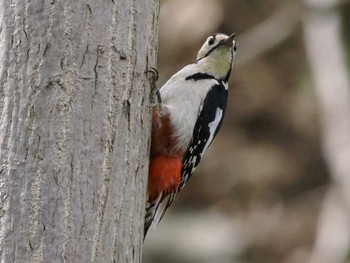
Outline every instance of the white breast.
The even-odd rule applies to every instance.
[[[219,83],[213,79],[196,80],[198,81],[190,80],[185,80],[186,77],[192,74],[196,73],[195,68],[192,68],[196,65],[191,64],[186,67],[174,75],[160,90],[163,106],[163,110],[170,114],[170,119],[174,129],[174,135],[178,142],[179,149],[186,151],[191,141],[193,130],[197,120],[200,108],[208,91],[214,85]]]

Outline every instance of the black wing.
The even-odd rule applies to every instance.
[[[180,185],[177,192],[179,192],[184,186],[198,165],[205,152],[217,134],[221,126],[226,109],[227,103],[228,92],[223,84],[217,84],[211,88],[203,102],[199,116],[195,125],[191,142],[186,154],[184,157],[183,162]]]
[[[191,142],[182,162],[182,166],[180,184],[175,193],[171,193],[165,207],[160,218],[161,220],[167,209],[174,200],[176,195],[184,186],[198,165],[203,155],[217,134],[221,126],[226,109],[227,103],[228,92],[222,82],[213,86],[206,96],[201,107],[197,121],[195,125]]]

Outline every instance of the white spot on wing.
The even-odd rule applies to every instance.
[[[198,156],[194,156],[192,160],[192,164],[195,165],[197,157]]]
[[[215,131],[216,131],[221,120],[223,115],[223,110],[219,108],[217,108],[215,116],[215,118],[212,122],[208,124],[210,136],[207,142],[206,143],[202,153],[201,154],[202,157],[205,151],[206,151],[214,137]]]

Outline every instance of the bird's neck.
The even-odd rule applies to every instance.
[[[200,67],[203,72],[213,76],[214,77],[219,80],[222,80],[227,81],[230,75],[232,67],[232,57],[230,56],[221,56],[218,55],[214,56],[209,56],[197,61],[197,63]]]

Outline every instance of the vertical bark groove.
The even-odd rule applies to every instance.
[[[135,0],[131,1],[130,12],[130,19],[128,33],[128,42],[131,44],[128,46],[128,50],[127,53],[129,53],[129,64],[128,62],[126,73],[127,71],[126,84],[126,88],[123,100],[127,102],[128,103],[130,103],[130,99],[131,93],[132,83],[134,76],[134,70],[136,62],[136,52],[135,48],[136,34],[137,33],[136,28],[135,16],[137,11],[136,10],[136,5]]]

